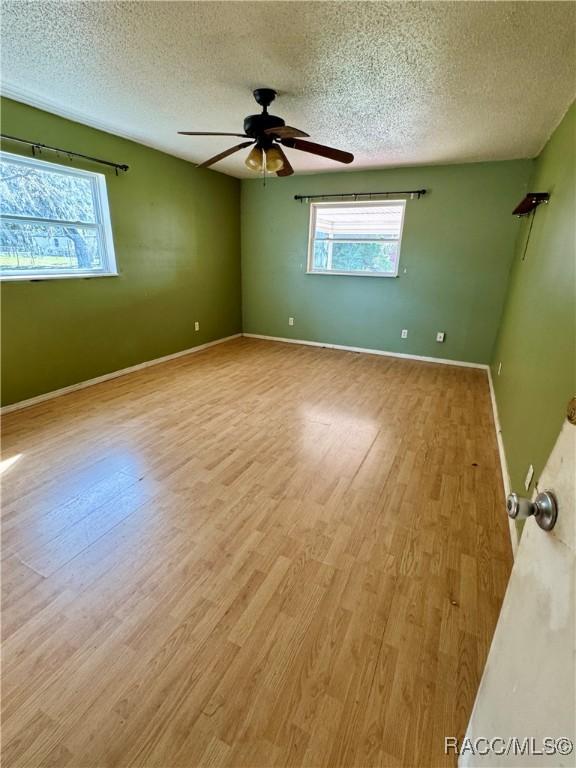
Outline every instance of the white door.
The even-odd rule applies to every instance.
[[[576,427],[566,420],[538,484],[538,490],[552,490],[558,501],[558,519],[554,530],[546,534],[531,517],[526,521],[497,626],[465,739],[461,746],[459,765],[498,768],[502,766],[576,766],[576,751],[569,744],[576,744],[575,640],[576,476]]]

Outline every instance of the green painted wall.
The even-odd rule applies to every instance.
[[[2,132],[131,165],[128,173],[117,177],[111,172],[106,172],[116,256],[121,277],[10,283],[2,283],[2,404],[8,404],[241,331],[239,181],[213,171],[196,169],[191,164],[138,144],[49,114],[10,100],[2,100]],[[5,151],[27,153],[21,146],[7,142],[2,146]],[[194,333],[194,320],[200,321],[200,332]],[[59,161],[51,152],[42,157]],[[102,171],[100,166],[84,165],[89,169]]]
[[[303,176],[269,180],[264,188],[261,180],[242,181],[242,265],[244,330],[248,332],[482,363],[490,363],[504,302],[507,282],[520,222],[510,213],[525,191],[533,161],[515,161]],[[407,202],[399,278],[306,275],[309,205],[294,201],[293,195],[414,189],[424,187],[430,191],[423,199]],[[446,341],[441,345],[434,340],[437,331],[446,331]],[[410,330],[406,341],[400,338],[401,328]],[[288,316],[295,316],[295,326],[288,326]]]
[[[576,234],[575,223],[576,201],[575,191],[576,177],[576,103],[570,109],[537,160],[529,186],[531,191],[550,192],[550,202],[536,211],[526,256],[522,259],[530,222],[524,219],[518,242],[503,319],[492,363],[495,390],[512,487],[523,493],[526,473],[530,464],[535,467],[534,481],[538,478],[554,444],[566,413],[567,402],[576,392]],[[502,367],[500,377],[496,372],[501,361]]]

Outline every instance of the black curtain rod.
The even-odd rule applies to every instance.
[[[5,134],[0,134],[0,138],[20,143],[26,144],[32,147],[33,155],[35,149],[44,149],[62,153],[70,157],[74,156],[80,158],[111,167],[115,169],[117,174],[119,170],[128,172],[129,166],[125,164],[120,164],[72,151],[68,151],[63,149],[48,145],[23,139]]]
[[[359,197],[388,196],[391,195],[416,195],[418,199],[427,193],[427,189],[419,189],[417,190],[410,190],[383,192],[362,192],[316,195],[295,195],[293,199],[302,201],[305,200],[333,198],[340,198],[351,197],[355,199]]]

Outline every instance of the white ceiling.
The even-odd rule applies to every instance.
[[[244,115],[259,111],[250,93],[255,86],[270,86],[280,91],[271,111],[309,133],[313,140],[353,152],[357,160],[349,167],[287,149],[296,173],[532,157],[539,152],[575,96],[575,2],[371,2],[21,2],[2,2],[2,83],[5,94],[193,161],[201,161],[240,141],[231,137],[199,138],[177,136],[177,130],[241,131]],[[238,177],[252,175],[243,165],[245,150],[214,167]]]

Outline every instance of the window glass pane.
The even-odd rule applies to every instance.
[[[344,204],[318,204],[314,206],[314,234],[309,269],[327,272],[346,272],[364,274],[396,275],[398,271],[404,207],[405,201],[392,201],[388,202],[367,204],[358,203]]]
[[[334,242],[332,250],[332,270],[339,271],[354,271],[371,272],[394,273],[396,269],[396,261],[398,253],[398,243],[385,243],[375,242],[365,243],[361,242],[353,243],[342,243]]]
[[[328,243],[325,241],[320,241],[316,240],[314,244],[313,269],[319,269],[324,270],[328,268],[328,263],[327,259],[328,253]]]
[[[81,270],[96,271],[103,269],[104,260],[96,229],[78,226],[67,227],[30,222],[18,222],[4,220],[0,229],[0,269],[2,273],[11,273],[24,276],[28,274]]]
[[[50,169],[50,164],[46,162],[46,168],[1,158],[0,167],[0,215],[14,215],[88,223],[96,223],[96,208],[93,196],[93,186],[90,177]]]
[[[60,277],[117,275],[104,175],[0,151],[0,279],[41,279],[45,277]]]
[[[316,214],[316,238],[351,239],[399,240],[402,221],[403,204],[377,206],[379,205],[365,206],[359,205],[318,208]]]

